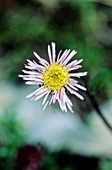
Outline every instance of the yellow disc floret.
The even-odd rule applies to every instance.
[[[49,89],[50,90],[55,91],[53,90],[57,90],[59,91],[63,85],[64,86],[67,85],[68,79],[69,78],[67,68],[66,70],[65,66],[60,66],[62,65],[55,63],[53,63],[49,66],[48,66],[47,70],[43,73],[44,87]]]

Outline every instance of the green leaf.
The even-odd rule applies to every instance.
[[[90,93],[95,94],[98,89],[100,88],[104,81],[110,69],[109,68],[105,68],[103,69],[93,78],[89,84],[88,89]]]

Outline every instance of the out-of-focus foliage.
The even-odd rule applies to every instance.
[[[88,88],[89,92],[93,94],[95,94],[98,89],[99,89],[102,84],[103,84],[104,80],[106,81],[106,77],[108,72],[110,71],[108,70],[110,69],[106,68],[102,70],[93,78],[93,80],[89,83]],[[105,80],[104,78],[105,76]]]
[[[77,122],[75,126],[73,125],[73,121],[67,122],[68,118],[66,121],[62,119],[63,125],[59,124],[61,129],[59,131],[59,126],[55,129],[55,133],[47,139],[44,135],[44,129],[53,131],[52,127],[48,126],[44,119],[52,120],[52,112],[55,114],[59,113],[56,105],[50,108],[46,112],[42,112],[42,108],[40,102],[34,103],[25,99],[25,95],[32,90],[23,86],[23,81],[18,78],[18,76],[23,68],[27,58],[33,60],[34,58],[32,51],[35,51],[44,58],[48,59],[47,51],[47,46],[51,41],[56,42],[57,48],[57,53],[60,49],[64,50],[68,48],[72,50],[75,49],[79,52],[73,59],[77,58],[78,59],[82,58],[84,59],[82,71],[88,71],[88,76],[82,79],[81,84],[88,86],[88,83],[90,83],[89,89],[93,91],[97,91],[96,96],[99,103],[101,103],[112,98],[112,20],[112,4],[111,0],[52,0],[7,0],[3,0],[0,4],[0,84],[0,161],[0,170],[11,170],[15,168],[18,149],[21,145],[26,144],[32,141],[35,143],[40,132],[43,132],[43,138],[45,142],[42,147],[48,146],[47,150],[52,140],[56,144],[63,144],[63,151],[66,147],[70,152],[70,145],[74,147],[74,155],[78,149],[78,155],[85,155],[88,153],[90,157],[94,150],[94,155],[99,163],[96,167],[92,166],[95,170],[98,165],[98,170],[112,170],[112,165],[110,156],[112,152],[111,144],[109,142],[111,141],[110,137],[104,129],[97,130],[98,125],[93,117],[88,119],[87,114],[91,109],[91,105],[86,94],[84,93],[85,97],[85,101],[80,101],[71,95],[70,97],[74,105],[74,109],[84,122],[79,124],[77,129]],[[57,161],[57,157],[61,155],[59,152],[51,154],[47,152],[43,161],[43,164],[41,168],[50,170],[58,170],[60,167]],[[77,163],[70,162],[64,167],[60,168],[64,170],[78,170],[79,165],[75,166]],[[111,109],[105,106],[106,110],[103,107],[103,111],[111,113]],[[100,144],[96,145],[91,142],[94,136],[96,141]],[[80,140],[82,149],[75,148],[76,144],[80,144]],[[58,135],[62,133],[61,137],[64,136],[67,140],[63,141]],[[73,138],[75,139],[71,145],[70,142]],[[94,134],[89,131],[93,129]],[[43,121],[45,124],[43,128],[42,124]],[[108,117],[108,113],[104,115]],[[92,127],[96,125],[96,129]],[[66,127],[64,129],[64,122]],[[81,161],[84,159],[77,159]],[[109,70],[108,74],[105,73]],[[107,119],[109,120],[111,116]],[[103,132],[105,133],[103,137]]]

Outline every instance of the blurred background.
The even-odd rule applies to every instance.
[[[84,59],[82,71],[87,71],[88,75],[80,80],[78,81],[89,89],[90,93],[96,97],[97,103],[108,121],[112,126],[112,41],[112,0],[26,0],[2,0],[0,3],[0,170],[38,170],[85,170],[112,170],[112,134],[101,119],[96,113],[86,92],[80,92],[85,96],[85,100],[81,101],[74,96],[68,96],[72,99],[74,113],[63,113],[57,104],[50,106],[43,112],[42,110],[41,99],[36,102],[31,101],[25,98],[27,94],[35,90],[38,87],[25,85],[23,80],[18,77],[24,67],[27,58],[32,60],[36,60],[33,54],[34,50],[41,56],[46,59],[48,59],[47,50],[47,45],[54,41],[57,46],[57,54],[60,49],[64,50],[67,49],[76,50],[79,52],[73,57],[78,59],[82,58]]]

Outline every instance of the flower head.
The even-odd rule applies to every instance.
[[[34,61],[28,60],[27,59],[28,64],[24,66],[26,67],[25,68],[30,70],[31,71],[25,70],[21,70],[26,74],[24,75],[19,75],[19,77],[21,77],[25,80],[27,80],[26,84],[33,85],[39,85],[39,88],[37,89],[33,92],[26,96],[26,98],[30,98],[35,101],[39,99],[44,96],[45,96],[42,103],[44,106],[43,111],[46,107],[46,106],[56,102],[56,100],[57,100],[60,106],[61,110],[67,112],[67,106],[71,112],[73,112],[72,107],[72,103],[70,99],[68,97],[65,90],[67,90],[72,94],[83,100],[83,96],[78,93],[77,94],[78,88],[82,90],[86,90],[86,88],[78,84],[78,81],[74,79],[74,77],[79,78],[88,74],[85,72],[73,73],[72,71],[76,70],[82,67],[83,66],[79,65],[83,60],[84,59],[70,61],[72,58],[77,52],[75,50],[71,51],[66,49],[62,54],[62,51],[59,52],[58,56],[56,56],[55,43],[51,42],[51,48],[49,44],[48,47],[49,62],[42,58],[41,58],[35,51],[34,54],[39,61],[39,64]]]

